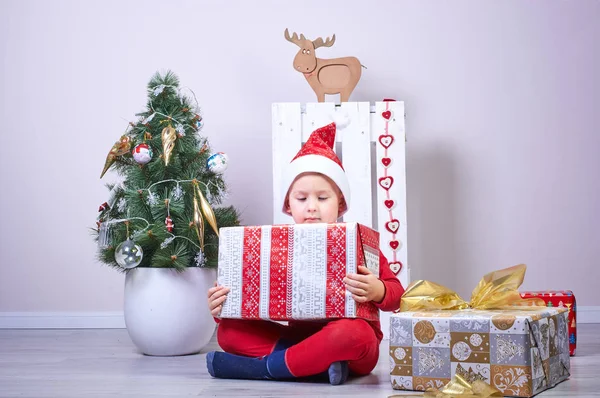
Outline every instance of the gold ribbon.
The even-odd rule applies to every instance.
[[[431,397],[438,398],[450,398],[454,397],[469,398],[503,397],[503,393],[480,380],[476,380],[471,384],[459,375],[457,375],[452,378],[450,382],[444,386],[441,390],[434,389],[426,391],[423,395],[418,395],[414,394],[408,395],[393,395],[387,398],[398,398],[410,396]]]
[[[526,270],[526,264],[522,264],[491,272],[484,276],[472,293],[470,302],[466,302],[454,291],[446,287],[427,280],[419,280],[410,284],[401,299],[400,312],[410,311],[433,310],[461,310],[470,308],[484,310],[515,309],[516,306],[545,306],[544,301],[538,298],[523,299],[518,291],[519,286],[523,283]]]

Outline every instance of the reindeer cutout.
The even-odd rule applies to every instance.
[[[355,57],[348,57],[329,59],[316,58],[315,50],[320,47],[331,47],[335,41],[335,33],[330,40],[328,37],[325,41],[320,37],[313,41],[306,39],[302,33],[300,37],[295,33],[290,37],[288,29],[286,29],[284,35],[286,39],[300,47],[300,49],[296,55],[293,62],[294,69],[303,74],[307,81],[318,97],[318,102],[325,102],[325,94],[340,94],[340,102],[347,102],[352,92],[356,86],[361,76],[361,62]]]

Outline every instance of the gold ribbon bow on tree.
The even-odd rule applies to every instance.
[[[472,293],[470,302],[466,302],[454,291],[446,287],[427,280],[419,280],[410,284],[401,299],[400,312],[428,310],[457,310],[470,309],[488,310],[515,309],[519,306],[540,306],[545,307],[544,301],[538,298],[523,299],[518,291],[519,286],[523,283],[526,270],[526,264],[521,264],[515,266],[491,272],[484,276]]]

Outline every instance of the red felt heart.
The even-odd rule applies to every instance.
[[[382,112],[382,117],[387,120],[389,120],[391,117],[391,111],[387,110],[387,111]]]
[[[382,164],[383,164],[386,168],[390,166],[392,159],[388,157],[385,157],[381,159]]]
[[[383,177],[379,178],[379,183],[381,187],[387,190],[389,190],[393,184],[394,180],[393,181],[393,177],[389,176],[387,177]]]
[[[395,204],[394,200],[386,200],[385,199],[384,204],[387,208],[391,210],[394,206]]]
[[[393,220],[386,222],[385,226],[388,231],[394,234],[398,231],[400,224],[400,223],[397,219],[393,219]]]
[[[389,242],[390,247],[394,250],[396,250],[398,249],[400,245],[398,240],[393,240]]]
[[[402,263],[400,262],[389,262],[389,266],[392,272],[396,275],[399,273],[402,268]]]
[[[392,144],[394,140],[394,137],[391,135],[380,135],[379,137],[379,141],[384,148],[389,148]]]

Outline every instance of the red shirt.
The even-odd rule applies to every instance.
[[[394,311],[399,309],[401,298],[405,290],[398,278],[394,275],[389,266],[387,259],[380,250],[379,253],[379,279],[384,283],[385,291],[383,300],[379,303],[373,302],[374,305],[378,307],[382,311]],[[381,330],[381,326],[379,321],[368,321],[371,325],[376,334],[378,341],[383,340],[383,334]]]

